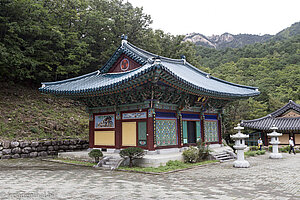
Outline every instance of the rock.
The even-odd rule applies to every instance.
[[[47,151],[48,155],[57,155],[57,152],[55,151]]]
[[[29,154],[21,154],[21,158],[29,158]]]
[[[57,145],[63,145],[63,141],[57,141]]]
[[[32,150],[32,148],[30,147],[24,147],[26,148],[22,149],[22,153],[29,154]]]
[[[37,151],[37,148],[35,147],[31,147],[32,151]]]
[[[55,145],[57,146],[53,146],[53,147],[56,152],[59,148],[59,146]]]
[[[58,141],[52,141],[52,144],[53,146],[58,145]]]
[[[18,147],[20,143],[16,141],[12,141],[14,142],[10,142],[12,143],[10,144],[12,148]]]
[[[16,158],[20,158],[20,155],[19,154],[15,154],[11,156],[11,158],[16,159]]]
[[[70,145],[76,145],[77,141],[75,140],[70,140]]]
[[[48,155],[46,151],[41,151],[43,152],[38,152],[38,156],[43,157],[49,156]]]
[[[37,146],[37,151],[46,151],[47,150],[47,146],[39,146],[38,148]]]
[[[54,147],[52,146],[48,146],[47,150],[48,148],[48,151],[53,151],[54,149]]]
[[[84,149],[88,149],[89,148],[89,144],[83,144],[82,147]]]
[[[64,145],[60,146],[59,145],[59,149],[63,149],[64,150],[68,149],[68,146]]]
[[[57,151],[60,153],[63,152],[65,152],[65,151],[61,149]]]
[[[76,146],[74,145],[69,145],[69,149],[72,150],[76,149]]]
[[[42,145],[49,146],[52,144],[52,141],[46,141],[42,143],[44,144]]]
[[[30,158],[33,158],[38,156],[38,152],[31,152],[29,155]]]
[[[4,141],[2,145],[3,147],[3,148],[7,149],[10,148],[10,141]]]
[[[11,157],[11,155],[4,155],[0,158],[3,159],[10,159]]]
[[[3,155],[1,150],[0,153],[0,159],[2,155]]]
[[[11,152],[11,153],[16,154],[20,154],[22,151],[20,147],[16,147],[12,149]]]
[[[34,147],[38,147],[39,146],[39,142],[35,141],[31,142],[31,145],[29,146]]]
[[[4,149],[2,148],[4,147],[0,146],[0,151]]]
[[[76,149],[82,149],[82,145],[78,144],[76,145]]]
[[[11,154],[12,150],[10,149],[3,149],[2,152],[3,155],[7,155]]]
[[[70,141],[69,140],[65,140],[64,139],[63,144],[68,145],[70,144]]]
[[[22,148],[27,147],[31,144],[27,141],[22,141],[24,142],[20,142],[20,147]]]

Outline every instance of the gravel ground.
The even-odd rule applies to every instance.
[[[0,160],[0,199],[36,199],[40,200],[47,199],[97,199],[103,200],[146,199],[247,199],[276,199],[280,200],[291,199],[300,199],[300,154],[295,155],[289,154],[283,154],[284,159],[276,160],[272,160],[268,158],[268,154],[262,156],[247,158],[252,167],[246,169],[236,168],[232,167],[232,161],[169,174],[159,175],[153,175],[112,171],[106,171],[85,167],[74,166],[63,164],[47,162],[35,159]]]

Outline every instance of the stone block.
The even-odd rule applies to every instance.
[[[3,149],[2,152],[3,155],[10,155],[12,151],[11,149]]]
[[[58,141],[52,141],[52,144],[53,146],[58,145]]]
[[[59,146],[59,149],[67,150],[68,148],[68,146],[66,145],[61,145],[63,146]]]
[[[57,152],[55,151],[47,151],[48,155],[57,155]]]
[[[4,155],[0,158],[3,159],[10,159],[11,157],[11,155]]]
[[[20,147],[23,148],[27,147],[31,144],[27,141],[23,141],[21,142],[20,143]]]
[[[32,150],[32,148],[30,147],[24,147],[26,148],[22,149],[22,153],[29,154]]]
[[[76,147],[75,145],[69,145],[69,150],[73,150],[77,148]]]
[[[5,148],[6,149],[10,148],[10,141],[3,141],[2,145],[4,149]]]
[[[70,140],[70,145],[76,145],[77,144],[77,140]]]
[[[21,158],[29,158],[31,156],[28,154],[21,154]]]
[[[64,140],[63,143],[65,145],[69,145],[70,143],[70,141],[68,140]]]
[[[82,149],[82,145],[78,144],[76,145],[76,149]]]
[[[2,148],[4,147],[0,146],[0,151],[4,149]]]
[[[48,151],[53,151],[54,149],[54,147],[52,146],[48,146],[47,150],[48,148]]]
[[[37,148],[35,147],[31,147],[32,151],[37,151]]]
[[[32,144],[29,146],[34,147],[38,147],[39,146],[39,142],[38,141],[34,141],[30,143]]]
[[[20,154],[15,154],[11,156],[11,158],[16,159],[16,158],[20,158]]]
[[[38,156],[38,152],[31,152],[29,155],[30,158],[33,158]]]
[[[63,141],[57,141],[57,145],[63,145]]]
[[[56,145],[52,147],[55,149],[53,150],[57,151],[59,148],[60,147]]]
[[[43,152],[38,152],[38,156],[40,157],[44,157],[48,156],[47,152],[45,151],[41,151]]]
[[[11,152],[11,153],[16,154],[20,154],[22,151],[20,147],[16,147],[12,149]]]
[[[42,151],[46,151],[47,150],[47,146],[39,146],[38,148],[37,146],[37,151],[40,151],[38,152]]]
[[[12,141],[10,144],[12,148],[18,147],[20,143],[16,141]]]
[[[43,142],[43,145],[48,146],[52,145],[52,141],[47,141]]]
[[[82,147],[84,149],[88,149],[89,148],[89,144],[83,144]]]

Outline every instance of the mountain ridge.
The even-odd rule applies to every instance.
[[[204,34],[198,33],[191,33],[187,34],[183,40],[184,42],[189,41],[195,44],[196,45],[213,48],[217,49],[230,48],[239,48],[249,44],[260,43],[266,42],[273,39],[274,40],[278,40],[288,38],[294,35],[300,34],[300,22],[297,22],[279,32],[275,35],[266,34],[262,35],[250,34],[238,34],[236,35],[226,32],[220,35],[216,35],[206,36]]]

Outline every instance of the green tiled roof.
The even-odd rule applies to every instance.
[[[149,80],[154,74],[158,74],[159,77],[167,81],[172,85],[176,85],[180,88],[186,91],[189,91],[195,94],[226,98],[239,98],[259,95],[260,93],[256,87],[245,86],[232,83],[216,78],[198,69],[182,59],[172,59],[156,55],[134,46],[128,42],[122,42],[122,44],[104,66],[95,72],[74,78],[55,82],[44,82],[39,90],[44,93],[66,96],[100,95],[106,92],[114,91],[129,86],[134,81]],[[118,73],[107,73],[112,66],[122,53],[123,53],[137,62],[142,65],[141,67],[130,71]],[[160,62],[155,59],[159,57]]]

